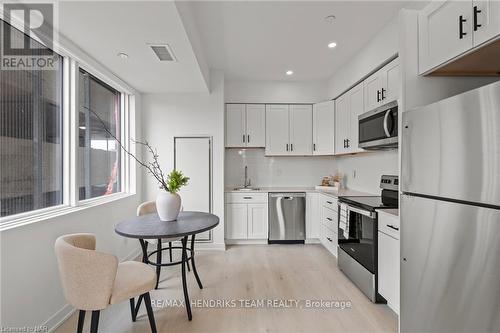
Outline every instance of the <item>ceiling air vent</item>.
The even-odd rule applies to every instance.
[[[156,45],[149,44],[149,45],[160,61],[169,61],[176,62],[177,60],[168,44],[154,44]]]

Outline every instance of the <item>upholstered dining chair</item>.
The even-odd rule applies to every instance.
[[[147,247],[147,243],[156,244],[157,247],[156,252],[156,262],[158,266],[156,266],[156,271],[157,279],[155,289],[158,288],[159,280],[160,278],[161,266],[159,266],[162,262],[162,242],[168,242],[169,256],[170,262],[174,261],[173,260],[172,249],[172,242],[178,241],[182,238],[178,237],[179,238],[166,238],[161,240],[155,239],[145,239]],[[148,201],[140,204],[137,209],[137,216],[140,216],[148,214],[156,213],[156,205],[155,201]],[[188,271],[190,271],[189,261],[187,262]]]
[[[86,233],[81,233],[61,236],[55,241],[55,251],[58,263],[60,275],[65,296],[68,302],[79,311],[77,331],[82,333],[86,311],[92,311],[90,332],[97,333],[100,311],[111,305],[129,299],[132,305],[135,297],[142,296],[144,299],[152,333],[156,333],[156,327],[149,292],[154,289],[156,276],[154,270],[148,265],[134,261],[129,261],[118,263],[118,258],[110,254],[95,251],[96,240],[94,235]],[[136,320],[137,310],[131,305],[132,321]]]

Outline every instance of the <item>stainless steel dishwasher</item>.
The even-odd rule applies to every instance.
[[[306,197],[305,193],[269,193],[269,238],[268,243],[304,243],[305,237],[305,209]]]

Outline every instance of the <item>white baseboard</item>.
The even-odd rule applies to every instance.
[[[318,239],[314,238],[312,239],[307,239],[305,240],[305,244],[320,244],[320,240]]]
[[[249,240],[242,239],[238,240],[234,239],[226,239],[226,244],[231,245],[266,245],[268,244],[268,240],[266,239],[247,239]]]
[[[69,304],[65,304],[62,308],[49,318],[43,325],[48,328],[48,332],[53,332],[67,320],[76,310]],[[139,257],[142,257],[142,250],[138,247],[132,251],[126,256],[120,260],[121,262],[125,261],[134,260]]]
[[[196,243],[195,248],[196,251],[203,250],[212,250],[225,251],[226,249],[226,244],[214,243],[209,243],[199,242],[201,243]]]

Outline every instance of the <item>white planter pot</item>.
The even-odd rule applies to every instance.
[[[175,194],[166,191],[162,191],[158,193],[156,200],[156,204],[157,212],[161,221],[175,221],[179,214],[181,206],[181,197],[177,193]]]

